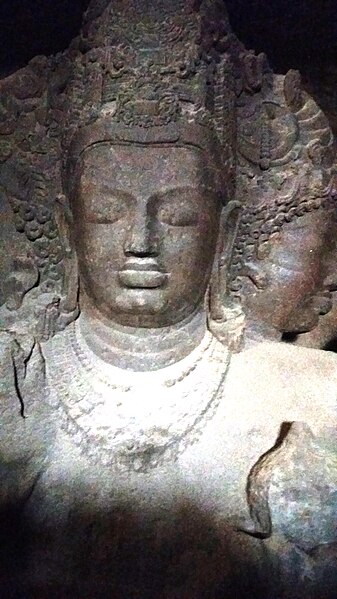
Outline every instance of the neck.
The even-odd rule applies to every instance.
[[[158,370],[181,360],[191,353],[201,342],[206,332],[206,317],[204,309],[201,307],[190,316],[181,322],[170,326],[158,328],[139,328],[123,326],[107,320],[96,312],[82,311],[79,322],[80,330],[88,346],[98,357],[111,364],[120,368],[139,371]]]
[[[250,320],[248,318],[246,325],[244,347],[248,349],[253,346],[266,341],[275,342],[280,342],[282,337],[281,333],[271,325],[261,322],[262,321]]]

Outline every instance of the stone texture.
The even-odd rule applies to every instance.
[[[335,284],[335,221],[334,139],[325,115],[302,89],[299,74],[273,75],[264,56],[247,52],[231,32],[222,2],[136,1],[92,1],[80,35],[65,53],[51,58],[38,57],[25,68],[0,82],[4,106],[0,131],[5,232],[3,246],[5,283],[1,286],[0,507],[0,594],[7,598],[85,598],[203,599],[297,597],[335,599],[337,572],[336,355],[280,342],[282,335],[316,328],[320,315],[329,313]],[[22,260],[6,259],[12,233],[14,246]]]

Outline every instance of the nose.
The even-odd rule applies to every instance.
[[[155,235],[155,223],[152,218],[148,215],[147,210],[144,208],[140,210],[137,210],[131,227],[128,232],[124,246],[124,252],[126,256],[149,257],[157,256],[156,244],[154,239]]]
[[[334,274],[327,276],[325,280],[324,281],[324,285],[325,289],[327,289],[331,292],[337,291],[337,274]]]

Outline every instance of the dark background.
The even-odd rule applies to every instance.
[[[304,84],[330,118],[333,128],[337,133],[337,0],[227,0],[227,5],[233,29],[243,43],[249,48],[266,53],[275,72],[284,73],[290,68],[298,68],[302,74]],[[73,37],[77,35],[80,28],[82,15],[90,0],[0,0],[0,76],[6,76],[25,64],[35,55],[56,53],[65,49]]]
[[[291,67],[307,70],[317,65],[336,62],[337,56],[337,0],[227,0],[231,23],[238,36],[247,46],[267,53],[275,69],[281,73]],[[0,0],[0,71],[5,74],[27,63],[29,59],[38,54],[48,54],[62,51],[79,31],[82,14],[90,0]]]

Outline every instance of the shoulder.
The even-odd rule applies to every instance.
[[[280,421],[290,421],[303,420],[313,425],[315,429],[328,423],[335,419],[337,425],[336,389],[337,379],[337,354],[320,350],[298,347],[281,343],[261,343],[232,357],[231,363],[227,379],[227,394],[236,404],[236,410],[242,413],[244,418]]]
[[[258,367],[260,371],[270,371],[271,367],[276,368],[276,372],[280,373],[286,371],[297,378],[302,375],[308,377],[328,373],[337,376],[337,354],[332,352],[297,346],[281,342],[280,343],[262,342],[240,353],[233,356],[233,362],[237,362],[243,364],[253,364]]]

